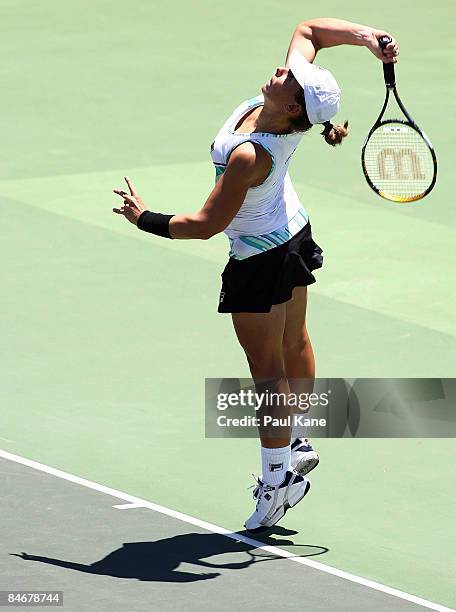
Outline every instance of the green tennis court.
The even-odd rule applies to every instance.
[[[455,215],[451,186],[453,168],[451,115],[456,89],[449,72],[456,58],[453,30],[456,8],[449,0],[419,6],[410,0],[386,7],[356,0],[311,8],[298,1],[173,2],[104,0],[33,3],[4,1],[2,27],[2,161],[0,168],[2,267],[2,372],[0,424],[0,458],[4,495],[0,590],[43,588],[65,591],[67,610],[232,609],[233,605],[294,610],[309,601],[309,610],[417,609],[422,605],[272,554],[276,561],[246,563],[254,543],[234,550],[230,538],[207,540],[210,525],[237,532],[252,509],[250,472],[259,470],[258,441],[204,438],[204,378],[249,376],[248,368],[227,316],[216,314],[221,271],[226,262],[229,241],[221,234],[208,241],[167,241],[142,233],[111,211],[117,200],[111,191],[130,175],[150,210],[173,213],[194,211],[202,205],[215,182],[209,147],[220,126],[241,101],[259,93],[261,85],[283,61],[296,23],[317,16],[334,16],[390,30],[402,46],[396,72],[401,98],[435,145],[439,166],[438,184],[423,201],[402,207],[378,199],[367,186],[360,165],[361,145],[380,108],[384,93],[381,66],[367,50],[351,47],[323,50],[316,60],[336,74],[343,89],[340,119],[349,119],[352,133],[339,150],[320,144],[318,131],[305,135],[290,168],[293,184],[309,213],[315,238],[325,251],[325,263],[309,293],[309,327],[320,377],[453,377],[456,360]],[[318,440],[321,463],[312,478],[312,495],[289,514],[267,544],[295,557],[311,560],[448,608],[455,607],[455,445],[452,439]],[[143,576],[139,591],[129,577],[107,565],[109,577],[76,572],[74,566],[26,562],[18,553],[91,565],[128,542],[166,542],[134,558],[159,565],[171,549],[176,567],[212,555],[223,555],[224,571],[192,566],[194,573],[220,574],[185,584],[171,571]],[[137,508],[118,510],[101,493],[19,462],[11,455],[57,469],[142,500]],[[142,504],[144,500],[180,514],[169,516]],[[181,519],[184,515],[204,522],[198,527]]]

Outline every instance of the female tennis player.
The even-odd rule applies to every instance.
[[[317,124],[323,125],[322,137],[331,146],[339,145],[348,133],[348,122],[335,126],[330,122],[338,110],[341,92],[333,75],[327,70],[313,64],[316,53],[322,49],[344,44],[366,47],[384,63],[397,62],[398,48],[395,39],[382,51],[378,41],[385,31],[337,19],[323,18],[300,23],[293,34],[284,66],[277,69],[271,79],[261,87],[261,94],[241,103],[225,122],[211,146],[211,154],[216,170],[216,185],[199,212],[179,215],[165,214],[148,211],[131,180],[125,177],[129,190],[113,189],[123,200],[123,207],[112,209],[144,231],[169,239],[207,239],[222,231],[228,236],[230,245],[229,260],[223,272],[218,312],[231,313],[236,336],[245,353],[256,388],[262,393],[290,394],[306,389],[315,376],[314,354],[306,327],[307,287],[316,281],[312,271],[322,266],[322,249],[313,241],[309,216],[296,194],[288,173],[290,160],[304,133]],[[305,475],[318,464],[318,456],[305,438],[299,437],[298,430],[285,425],[275,433],[263,423],[260,427],[262,474],[255,489],[256,508],[244,525],[251,532],[262,532],[276,524],[289,508],[294,506],[308,493],[310,482]],[[285,416],[289,414],[288,406],[269,406],[264,414]]]

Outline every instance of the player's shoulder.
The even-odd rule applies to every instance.
[[[266,159],[271,159],[270,155],[262,145],[254,141],[247,141],[238,145],[232,152],[229,159],[230,163],[235,161],[240,165],[254,165],[261,162]]]
[[[272,160],[271,155],[267,152],[265,148],[258,143],[251,141],[246,141],[235,148],[231,154],[228,163],[228,168],[233,172],[249,176],[255,180],[259,177],[264,178],[264,174],[268,174],[272,165]]]

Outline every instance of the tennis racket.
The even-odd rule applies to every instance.
[[[369,185],[378,195],[392,202],[405,203],[422,199],[434,188],[437,176],[437,163],[435,153],[429,139],[417,125],[406,109],[399,96],[396,86],[394,63],[382,63],[386,88],[386,95],[383,107],[379,116],[363,144],[361,157],[364,174]],[[390,97],[391,90],[399,107],[406,119],[383,119]],[[382,36],[378,41],[383,50],[393,40],[388,36]]]

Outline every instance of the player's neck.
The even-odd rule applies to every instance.
[[[293,131],[290,125],[289,119],[285,116],[278,116],[277,111],[272,111],[263,105],[260,112],[255,121],[255,132],[261,132],[277,134],[287,134]]]

